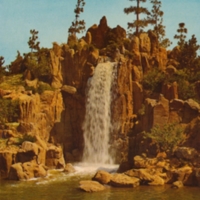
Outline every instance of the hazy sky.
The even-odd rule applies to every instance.
[[[14,60],[17,54],[17,49],[22,54],[29,51],[27,42],[30,35],[30,29],[35,29],[39,31],[39,40],[41,44],[40,47],[52,47],[52,42],[64,43],[67,41],[68,29],[74,19],[74,10],[77,0],[0,0],[0,22],[1,26],[0,31],[0,56],[4,57],[7,64]],[[199,44],[200,42],[200,0],[162,0],[162,9],[164,12],[163,23],[166,27],[166,34],[169,39],[173,41],[173,37],[176,33],[176,31],[180,22],[185,22],[188,33],[188,40],[193,33],[197,38]],[[85,20],[87,29],[94,24],[99,24],[100,19],[106,15],[108,24],[112,29],[118,24],[127,30],[127,22],[134,20],[135,16],[132,14],[126,15],[122,10],[130,5],[135,5],[134,1],[130,2],[129,0],[85,0],[86,4],[84,8],[84,13],[81,14],[80,18]],[[149,4],[150,0],[147,0],[148,3],[143,3],[142,6],[147,7],[150,11],[152,6]],[[175,42],[173,42],[173,46],[177,43]]]

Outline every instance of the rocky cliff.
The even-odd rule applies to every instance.
[[[52,78],[50,83],[54,90],[47,90],[41,94],[31,92],[24,89],[6,92],[2,89],[1,94],[2,98],[13,99],[19,99],[20,117],[18,120],[18,124],[14,129],[11,125],[2,126],[0,135],[7,143],[0,148],[0,167],[1,177],[7,177],[18,180],[41,176],[45,176],[47,168],[63,168],[66,163],[71,162],[80,161],[83,151],[84,146],[82,126],[85,114],[85,91],[88,78],[92,77],[95,68],[98,62],[102,62],[109,61],[117,63],[117,69],[116,84],[113,90],[114,96],[112,102],[111,112],[113,128],[110,136],[111,150],[117,163],[122,163],[121,166],[125,168],[130,168],[133,164],[133,156],[144,154],[151,157],[157,155],[158,151],[157,146],[148,139],[144,139],[141,133],[144,131],[148,132],[156,125],[163,125],[169,123],[176,122],[185,128],[186,126],[186,137],[182,145],[189,147],[193,147],[199,152],[198,120],[199,122],[199,104],[192,99],[184,100],[178,99],[178,86],[176,82],[167,85],[163,83],[161,92],[150,94],[144,90],[142,83],[143,77],[155,68],[157,68],[168,74],[173,73],[175,66],[172,66],[172,61],[166,49],[158,47],[156,35],[151,31],[127,39],[125,30],[119,26],[115,28],[111,28],[107,25],[107,21],[104,16],[100,21],[100,25],[94,25],[87,31],[86,36],[79,40],[71,36],[67,44],[61,45],[54,43],[50,51],[51,61],[51,70]]]

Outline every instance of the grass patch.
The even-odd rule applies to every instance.
[[[5,149],[7,145],[6,146],[7,140],[7,139],[0,138],[0,150],[1,150]]]
[[[24,75],[20,74],[18,74],[14,75],[4,76],[2,82],[0,82],[0,88],[6,90],[13,89],[17,89],[17,87],[21,85],[24,86],[25,84],[25,83],[22,77]]]

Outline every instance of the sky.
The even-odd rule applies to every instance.
[[[18,51],[22,54],[30,51],[27,43],[30,36],[30,30],[33,29],[39,31],[39,35],[40,47],[44,47],[51,48],[53,42],[57,42],[58,44],[67,43],[68,29],[75,17],[74,10],[78,0],[0,0],[0,22],[1,26],[0,31],[0,56],[4,56],[6,66],[15,60]],[[166,27],[166,37],[170,39],[173,43],[171,48],[177,44],[177,41],[172,39],[177,32],[179,22],[184,22],[187,29],[188,29],[187,40],[194,34],[197,39],[199,45],[200,43],[200,0],[161,0],[162,4],[161,10],[164,11],[163,23]],[[108,26],[113,28],[119,25],[127,31],[127,22],[132,22],[135,18],[134,14],[126,15],[123,11],[124,8],[131,5],[135,6],[137,2],[126,0],[85,0],[84,12],[80,14],[80,19],[84,19],[86,23],[86,30],[94,24],[99,24],[100,19],[106,15]],[[141,6],[146,7],[151,10],[152,6],[149,2],[151,0],[147,0],[147,3],[142,3]]]

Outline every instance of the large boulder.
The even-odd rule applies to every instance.
[[[16,157],[17,151],[13,149],[14,150],[6,150],[2,151],[1,149],[0,154],[0,178],[7,178],[8,175],[12,164],[16,162]]]
[[[178,158],[187,160],[191,161],[198,157],[199,154],[198,153],[196,149],[188,147],[177,147],[175,151],[175,154]]]
[[[162,89],[162,93],[166,99],[170,100],[177,99],[178,99],[178,86],[177,82],[173,82],[172,84],[163,84]]]
[[[46,153],[46,166],[50,168],[54,168],[58,169],[62,168],[62,170],[65,166],[65,162],[64,160],[62,147],[58,145],[56,146],[52,144],[48,144],[48,145]]]
[[[172,169],[171,171],[173,175],[177,180],[182,182],[185,186],[186,185],[190,186],[195,185],[194,182],[194,175],[192,167],[186,165],[184,166],[176,169]]]
[[[63,85],[61,89],[61,90],[70,94],[75,94],[77,91],[75,87],[67,85]]]
[[[110,182],[112,175],[109,173],[105,171],[101,170],[98,170],[100,171],[96,171],[98,172],[94,175],[93,180],[100,182],[102,184],[108,184]]]
[[[169,117],[169,100],[168,100],[161,94],[160,94],[157,100],[148,98],[145,99],[145,111],[142,123],[143,129],[143,130],[148,131],[154,126],[156,125],[161,126],[167,123],[168,123]]]
[[[71,163],[67,163],[65,166],[64,170],[63,171],[63,172],[68,173],[74,173],[76,171],[72,164]]]
[[[47,168],[43,165],[39,165],[35,162],[26,162],[24,163],[18,163],[14,164],[11,166],[10,171],[8,177],[9,180],[28,180],[34,178],[44,177],[47,176]]]
[[[125,174],[121,174],[115,173],[117,174],[113,174],[110,181],[110,185],[116,187],[136,187],[140,185],[140,180],[137,178],[128,176]]]
[[[27,141],[24,141],[22,144],[22,145],[17,154],[17,158],[18,162],[25,163],[23,162],[28,162],[34,160],[39,163],[39,155],[41,150],[42,152],[42,149],[35,143]]]
[[[140,180],[141,184],[145,184],[157,186],[160,185],[164,185],[165,183],[165,181],[163,177],[167,177],[165,176],[167,175],[162,173],[162,174],[154,169],[148,169],[144,168],[146,169],[133,169],[126,172],[124,173],[127,174],[129,176],[138,178]]]
[[[86,192],[94,192],[101,191],[105,190],[105,187],[103,185],[96,181],[86,180],[82,181],[80,181],[79,184],[80,184],[79,187],[80,189]]]
[[[185,101],[184,105],[183,116],[183,123],[189,123],[190,121],[198,116],[200,111],[200,106],[197,102],[192,99],[187,99],[189,100]]]
[[[183,181],[175,181],[174,183],[173,181],[172,188],[182,188],[184,186],[182,182]]]
[[[167,123],[169,118],[169,101],[162,95],[161,94],[158,100],[158,103],[154,106],[153,113],[153,125],[163,125]]]

